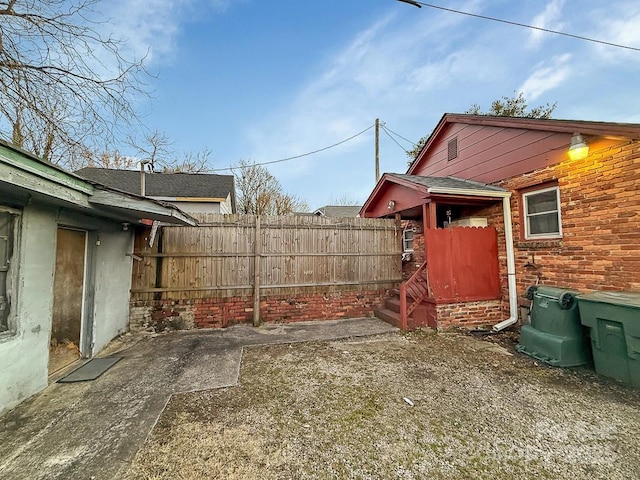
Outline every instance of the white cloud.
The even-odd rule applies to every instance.
[[[640,48],[640,4],[635,1],[631,2],[625,2],[621,5],[605,10],[598,10],[594,12],[593,18],[598,27],[594,35],[597,39],[612,43],[638,48]],[[598,45],[597,48],[600,55],[605,59],[611,62],[629,62],[640,63],[640,52],[628,49],[622,49],[610,46],[602,45]]]
[[[342,140],[372,124],[377,117],[388,122],[390,128],[407,137],[416,140],[427,133],[444,111],[455,111],[483,100],[481,86],[501,82],[505,72],[504,61],[505,49],[495,48],[496,35],[475,34],[482,24],[463,16],[429,11],[426,15],[414,15],[404,22],[395,12],[372,24],[357,35],[324,64],[316,67],[322,73],[299,88],[281,108],[253,124],[247,134],[246,146],[253,149],[253,154],[243,156],[258,162],[275,160],[311,151]],[[326,203],[330,198],[348,194],[355,198],[364,198],[373,186],[373,131],[369,130],[366,134],[322,153],[267,167],[281,181],[285,190],[305,197],[312,205]],[[405,172],[407,159],[398,146],[394,144],[381,131],[381,141],[387,149],[381,152],[381,171]],[[478,2],[468,2],[462,9],[478,11]],[[410,130],[404,128],[408,119],[413,119]]]
[[[233,4],[244,0],[109,0],[102,3],[104,9],[103,14],[110,17],[110,21],[105,25],[105,29],[110,29],[108,33],[124,40],[125,53],[132,58],[145,58],[147,65],[170,62],[176,50],[176,44],[177,38],[185,24],[206,18],[210,15],[223,13]]]
[[[445,111],[462,111],[474,103],[482,105],[491,100],[521,90],[529,102],[544,101],[568,88],[568,80],[578,66],[584,75],[586,69],[579,54],[584,42],[550,43],[546,50],[523,48],[522,42],[504,40],[507,32],[499,26],[457,15],[430,12],[426,15],[417,15],[404,21],[397,13],[383,18],[364,29],[323,64],[316,64],[313,69],[321,73],[291,92],[278,110],[265,115],[253,124],[247,135],[246,148],[254,150],[248,157],[258,162],[283,158],[314,150],[346,138],[372,124],[376,117],[388,122],[389,128],[414,141],[428,133]],[[313,207],[328,202],[330,198],[348,194],[356,198],[364,197],[373,188],[373,134],[371,130],[356,139],[321,153],[292,161],[268,166],[286,190],[306,198]],[[381,171],[405,171],[407,157],[381,133],[381,167]],[[537,24],[547,28],[559,29],[563,26],[559,21],[565,1],[551,1],[537,20]],[[530,32],[521,29],[519,38],[527,38]]]
[[[558,31],[562,31],[565,25],[560,19],[565,0],[551,0],[546,6],[544,10],[533,18],[530,25],[541,28]],[[529,44],[532,47],[538,46],[542,41],[543,37],[549,35],[549,34],[539,30],[531,30]]]
[[[449,44],[457,40],[466,41],[466,33],[455,26],[468,19],[464,17],[443,13],[413,16],[409,23],[402,23],[396,11],[380,19],[354,37],[352,41],[337,52],[321,69],[324,73],[301,87],[291,102],[266,120],[253,125],[248,133],[249,143],[255,146],[255,153],[250,157],[257,161],[281,158],[312,150],[341,140],[363,129],[378,116],[383,116],[386,111],[411,110],[416,108],[416,95],[429,95],[431,78],[448,84],[452,75],[465,75],[472,79],[482,75],[482,65],[488,63],[486,57],[472,48],[451,53]],[[311,157],[306,160],[272,168],[286,176],[294,176],[307,171],[319,157]],[[356,150],[365,142],[371,142],[371,136],[363,136],[322,155],[328,157]],[[477,2],[467,2],[465,9],[475,11]],[[431,57],[445,59],[425,63]],[[273,132],[272,125],[278,125],[277,132]]]
[[[543,62],[535,66],[533,72],[518,89],[519,92],[523,92],[528,101],[534,101],[546,92],[559,86],[568,78],[571,71],[571,67],[570,63],[571,58],[571,54],[563,54],[552,58],[549,62]]]
[[[468,48],[455,51],[441,59],[423,65],[410,72],[407,79],[409,88],[416,92],[423,92],[441,90],[449,87],[453,78],[472,78],[477,82],[481,82],[492,76],[495,72],[492,67],[490,56],[476,48],[468,45]]]

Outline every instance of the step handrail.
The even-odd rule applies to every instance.
[[[407,286],[424,282],[422,275],[422,272],[426,269],[427,263],[426,260],[412,275],[407,281],[400,284],[399,292],[400,300],[400,312],[402,329],[407,330],[408,317],[427,296],[429,292],[428,285],[421,294],[416,297],[412,296],[413,300],[410,305],[407,305]]]

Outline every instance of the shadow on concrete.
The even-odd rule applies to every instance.
[[[223,330],[203,330],[176,332],[145,339],[117,354],[124,358],[95,381],[65,384],[53,383],[46,389],[0,417],[0,479],[119,479],[124,477],[135,454],[145,440],[173,393],[205,390],[237,385],[239,377],[243,348],[249,346],[328,340],[384,334],[399,330],[375,318],[266,325],[258,328],[240,324]]]

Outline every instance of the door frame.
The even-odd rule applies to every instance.
[[[93,337],[94,317],[93,313],[95,286],[95,265],[97,233],[84,229],[62,224],[58,224],[56,230],[56,238],[59,229],[84,233],[84,249],[82,291],[82,296],[80,318],[80,335],[78,348],[80,353],[80,358],[91,358],[93,354],[93,348],[94,342]],[[57,260],[57,241],[56,243],[56,262]],[[54,283],[55,281],[55,270],[54,272]]]

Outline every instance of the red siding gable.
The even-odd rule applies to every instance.
[[[497,119],[490,117],[486,121],[469,116],[469,123],[465,122],[465,115],[452,116],[452,122],[446,114],[416,161],[409,170],[409,174],[427,176],[452,176],[489,184],[544,168],[567,160],[567,153],[573,131],[581,131],[590,147],[591,152],[600,149],[605,149],[619,142],[619,138],[605,137],[586,125],[578,122],[556,121],[524,119]],[[448,146],[451,139],[457,139],[458,154],[456,158],[448,161]],[[592,135],[584,133],[590,129],[594,131]],[[546,130],[545,123],[550,127]]]
[[[493,183],[514,176],[542,168],[550,164],[558,163],[565,159],[568,146],[571,138],[571,134],[485,126],[457,124],[450,124],[435,141],[418,166],[413,170],[411,174],[427,176],[452,176],[487,183]],[[450,161],[447,160],[448,141],[457,137],[458,157]]]

